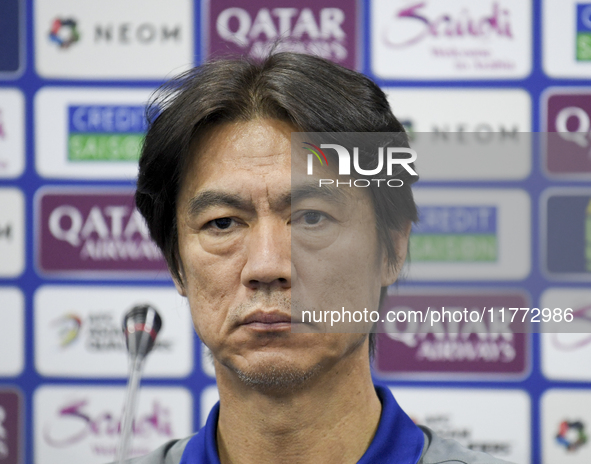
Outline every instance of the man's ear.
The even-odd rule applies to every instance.
[[[383,256],[382,273],[382,279],[381,286],[386,287],[393,284],[397,279],[406,259],[410,234],[412,225],[411,221],[407,221],[404,227],[398,231],[391,231],[390,235],[396,251],[396,262],[394,266],[390,263],[387,255]]]

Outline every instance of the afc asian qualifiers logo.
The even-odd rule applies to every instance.
[[[50,41],[56,43],[59,48],[66,49],[75,43],[79,41],[80,37],[77,27],[77,21],[73,18],[65,18],[67,19],[56,18],[52,24],[49,36]]]

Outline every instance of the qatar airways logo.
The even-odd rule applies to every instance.
[[[79,277],[80,272],[91,271],[128,274],[130,272],[161,272],[167,268],[161,253],[155,243],[151,241],[147,225],[133,203],[133,193],[115,192],[100,189],[96,191],[75,190],[44,191],[38,198],[37,216],[38,224],[38,263],[43,272],[70,272]]]
[[[456,12],[445,12],[434,14],[428,11],[429,4],[428,0],[407,5],[394,13],[391,22],[385,29],[382,35],[385,45],[392,48],[399,48],[408,47],[419,43],[431,37],[437,39],[441,38],[456,39],[489,39],[494,37],[512,40],[514,36],[511,20],[511,13],[509,9],[502,7],[500,2],[496,1],[490,5],[490,10],[483,14],[477,14],[465,7]]]
[[[226,2],[212,1],[208,3],[210,37],[205,41],[208,54],[229,53],[237,53],[254,58],[261,58],[268,55],[270,50],[281,51],[292,51],[317,55],[351,68],[355,68],[357,61],[356,45],[358,40],[357,21],[357,0],[306,0],[274,2],[266,2],[258,0],[231,0]]]
[[[417,160],[417,152],[407,147],[378,147],[377,152],[377,165],[372,168],[362,168],[360,162],[359,147],[353,147],[353,162],[351,166],[351,156],[348,149],[338,144],[322,144],[318,146],[308,142],[303,142],[303,148],[311,153],[307,153],[307,175],[314,175],[313,168],[315,158],[323,166],[328,166],[328,159],[324,150],[334,150],[338,157],[338,175],[343,176],[351,176],[351,168],[359,175],[365,178],[345,181],[330,179],[319,179],[319,187],[326,185],[335,185],[339,187],[343,185],[351,187],[368,187],[373,184],[379,186],[386,185],[390,187],[402,187],[404,181],[390,177],[400,173],[403,168],[412,176],[419,176],[410,164]],[[377,176],[383,173],[385,167],[387,178],[366,178],[373,176]],[[408,156],[401,158],[394,156],[403,154]]]

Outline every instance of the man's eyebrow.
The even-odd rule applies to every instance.
[[[324,185],[321,187],[315,184],[309,183],[304,184],[292,188],[291,197],[292,202],[296,202],[311,198],[319,198],[334,202],[340,203],[344,201],[347,195],[341,190],[331,185]]]
[[[251,202],[238,195],[210,190],[208,191],[204,191],[199,193],[188,202],[188,216],[197,216],[210,207],[228,207],[248,211],[254,211],[255,208]]]

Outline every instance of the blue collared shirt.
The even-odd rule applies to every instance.
[[[401,408],[388,388],[381,386],[376,386],[376,392],[382,404],[382,412],[376,433],[369,447],[357,464],[417,464],[421,455],[424,444],[424,435],[421,429],[417,427]],[[219,401],[210,412],[205,427],[190,439],[183,453],[179,464],[220,464],[216,441],[217,425],[219,413]]]

